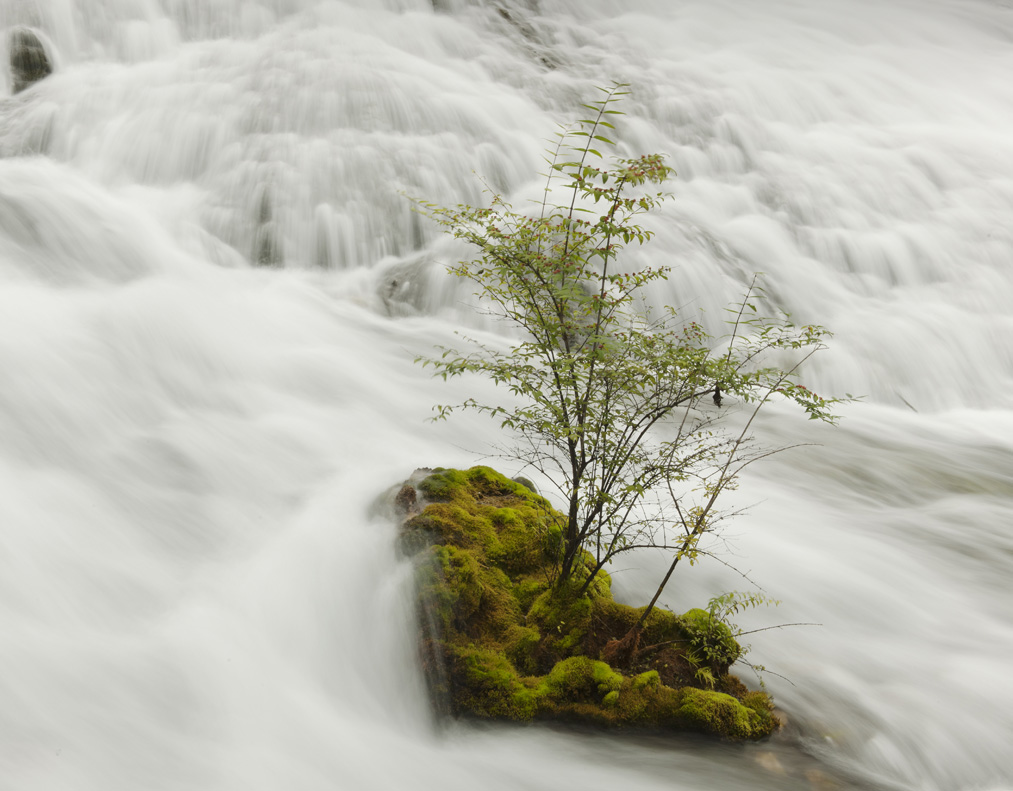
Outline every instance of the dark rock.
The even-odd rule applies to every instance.
[[[12,94],[19,93],[52,73],[54,67],[43,43],[34,31],[26,27],[13,28],[9,35],[9,46]]]
[[[512,481],[521,485],[528,489],[535,494],[540,494],[534,483],[529,479],[523,476],[517,476],[511,479]]]
[[[411,515],[418,512],[416,491],[414,487],[406,483],[399,491],[395,498],[395,506],[399,512],[407,515]]]

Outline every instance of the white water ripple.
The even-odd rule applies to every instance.
[[[948,791],[1012,787],[1010,688],[1013,458],[1013,142],[1013,8],[984,0],[707,2],[385,0],[0,0],[0,26],[33,25],[54,47],[56,73],[0,105],[0,696],[0,789],[533,788],[861,788]],[[464,328],[495,345],[510,341],[468,309],[469,289],[445,275],[441,263],[464,252],[413,211],[405,195],[446,203],[482,201],[483,182],[520,204],[539,193],[542,148],[574,106],[614,78],[634,85],[620,128],[625,153],[666,152],[678,172],[669,202],[648,222],[657,238],[628,261],[673,266],[672,278],[650,295],[721,332],[725,306],[762,270],[769,305],[833,329],[832,349],[806,367],[806,382],[829,395],[858,394],[839,430],[812,426],[774,407],[758,427],[769,443],[820,442],[755,466],[735,497],[752,508],[730,528],[728,560],[784,604],[746,616],[751,629],[791,620],[823,625],[754,634],[754,658],[779,674],[766,681],[790,720],[785,733],[762,745],[734,746],[660,737],[615,737],[542,728],[433,727],[414,658],[410,567],[394,554],[393,527],[373,511],[374,498],[418,467],[482,461],[503,435],[477,416],[428,424],[432,403],[501,398],[487,381],[436,382],[411,361]],[[703,564],[674,583],[665,601],[681,611],[746,582],[721,564]],[[650,594],[666,559],[646,555],[615,568],[616,588],[633,601]]]

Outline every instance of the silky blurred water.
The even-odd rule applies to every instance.
[[[0,0],[0,26],[36,28],[57,66],[54,75],[0,104],[0,789],[559,789],[889,789],[981,791],[1013,788],[1013,688],[1008,674],[1013,648],[1013,138],[1013,7],[983,0],[698,2],[575,0]],[[757,428],[769,445],[811,443],[751,467],[734,499],[748,509],[721,537],[727,563],[706,562],[676,578],[664,599],[677,612],[753,583],[783,604],[741,616],[749,630],[798,621],[822,625],[757,632],[747,639],[789,724],[761,746],[525,727],[434,726],[414,660],[410,567],[394,555],[394,526],[372,507],[378,495],[420,466],[475,464],[503,438],[493,423],[468,415],[437,425],[426,421],[433,403],[502,397],[486,381],[436,381],[411,361],[463,328],[495,345],[510,342],[469,309],[470,296],[441,266],[464,252],[412,210],[408,195],[444,203],[479,202],[488,188],[521,203],[539,193],[542,148],[575,106],[613,79],[634,85],[619,128],[625,153],[665,152],[678,172],[670,200],[649,222],[657,238],[626,261],[673,266],[673,277],[649,296],[721,331],[725,307],[762,270],[769,304],[834,330],[831,348],[806,367],[806,383],[826,395],[860,394],[837,429],[811,424],[775,405]],[[653,591],[665,557],[627,557],[613,570],[617,592],[634,602]]]

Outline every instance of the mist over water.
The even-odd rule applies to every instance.
[[[769,2],[362,0],[0,0],[0,26],[36,28],[57,66],[53,75],[16,96],[0,95],[0,790],[522,788],[996,790],[1013,788],[1013,689],[1008,674],[1013,648],[1013,137],[1013,7],[976,0]],[[433,726],[414,661],[410,567],[394,555],[394,528],[373,503],[418,466],[477,464],[502,437],[493,423],[467,415],[437,426],[426,421],[433,403],[502,398],[486,381],[437,382],[411,361],[464,328],[498,345],[510,340],[470,311],[468,289],[446,276],[441,264],[464,253],[412,210],[406,195],[449,204],[483,201],[483,183],[519,204],[539,194],[544,142],[609,80],[633,84],[619,131],[625,153],[666,152],[677,172],[670,201],[648,221],[657,237],[625,261],[674,267],[672,277],[649,296],[721,332],[725,306],[762,270],[769,306],[833,329],[831,348],[807,365],[805,382],[824,395],[858,394],[838,428],[814,426],[775,405],[756,432],[771,445],[813,443],[751,467],[734,499],[748,510],[722,536],[727,561],[783,604],[742,616],[747,629],[800,621],[822,624],[755,633],[748,640],[789,725],[767,744],[743,746],[530,728]],[[714,561],[677,577],[664,599],[677,612],[751,583]],[[643,555],[613,569],[616,591],[634,602],[651,592],[667,560]]]

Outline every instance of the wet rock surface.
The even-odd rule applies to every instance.
[[[18,94],[53,73],[53,66],[51,58],[38,34],[30,28],[18,27],[11,30],[8,37],[8,46],[11,76],[11,94]]]

